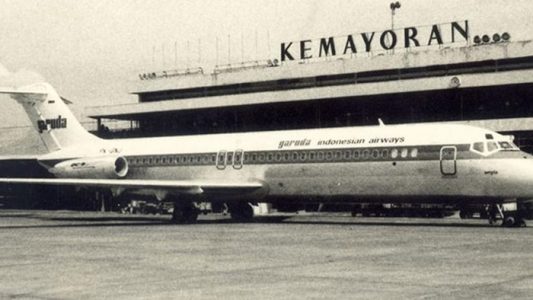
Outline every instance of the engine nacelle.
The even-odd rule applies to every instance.
[[[52,168],[48,170],[57,177],[64,178],[82,178],[105,179],[109,179],[124,178],[128,173],[128,161],[123,157],[118,157],[98,157],[75,159],[64,161],[57,164]]]

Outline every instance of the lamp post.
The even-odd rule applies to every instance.
[[[394,16],[397,8],[398,10],[401,6],[401,3],[398,1],[395,2],[391,2],[390,4],[391,14],[391,30],[394,30]]]

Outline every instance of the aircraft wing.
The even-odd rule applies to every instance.
[[[65,178],[0,178],[0,183],[17,184],[32,184],[49,185],[74,186],[112,188],[128,190],[151,189],[158,189],[174,191],[178,193],[196,195],[207,193],[234,194],[245,194],[255,192],[266,192],[267,188],[264,183],[257,181],[241,182],[223,181],[181,180],[153,180],[131,179],[87,179]]]

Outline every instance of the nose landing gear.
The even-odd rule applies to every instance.
[[[501,205],[496,205],[490,210],[494,213],[489,213],[489,224],[494,224],[496,219],[496,214],[499,214],[502,220],[501,227],[526,227],[526,223],[522,215],[521,211],[517,208],[518,206],[516,202],[511,203],[505,203]]]

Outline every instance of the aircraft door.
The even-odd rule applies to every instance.
[[[233,157],[233,168],[236,169],[241,169],[243,166],[243,150],[241,149],[237,149],[239,150],[235,150]]]
[[[216,165],[217,169],[222,170],[223,170],[226,168],[227,156],[227,152],[226,150],[222,150],[218,152],[216,161]]]
[[[441,148],[440,153],[440,170],[443,175],[456,175],[457,169],[456,162],[457,148],[454,146],[445,146]]]

